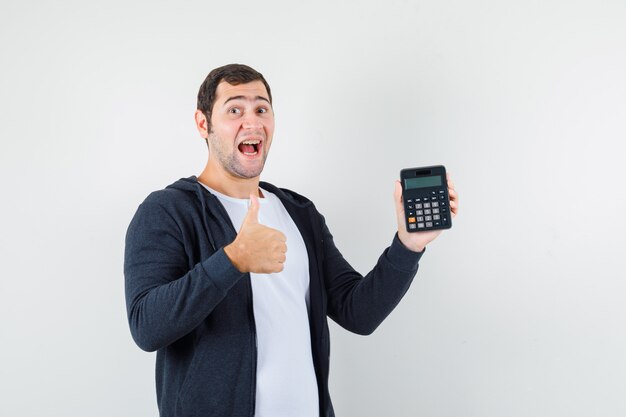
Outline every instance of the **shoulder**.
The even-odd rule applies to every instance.
[[[155,205],[159,205],[164,207],[182,205],[186,203],[191,203],[194,199],[193,194],[187,191],[171,188],[163,189],[151,192],[145,199],[142,204]]]
[[[193,182],[186,178],[183,178],[173,183],[162,189],[151,192],[140,205],[141,210],[151,212],[165,212],[174,217],[178,215],[183,215],[191,211],[196,211],[201,208],[201,203],[198,194],[202,192]]]

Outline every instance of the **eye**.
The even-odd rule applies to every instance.
[[[268,113],[268,109],[264,107],[262,107],[257,110],[259,114],[260,113]]]
[[[237,114],[241,113],[241,110],[237,107],[233,107],[228,110],[228,112],[231,114]]]

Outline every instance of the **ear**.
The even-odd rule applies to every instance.
[[[208,130],[208,122],[205,115],[204,115],[202,111],[198,110],[197,109],[194,115],[196,126],[202,138],[208,138],[209,135]]]

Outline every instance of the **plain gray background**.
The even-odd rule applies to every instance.
[[[0,416],[155,416],[154,356],[135,347],[126,324],[122,270],[125,230],[138,205],[149,192],[202,170],[207,150],[192,124],[197,89],[210,69],[231,62],[248,63],[266,76],[274,92],[277,129],[263,179],[309,196],[326,217],[340,249],[357,269],[367,273],[394,234],[393,183],[402,167],[446,164],[461,196],[461,211],[452,228],[429,246],[414,283],[400,305],[371,337],[354,336],[332,324],[331,392],[338,416],[626,416],[626,326],[624,157],[626,132],[626,2],[622,1],[425,1],[209,2],[3,1],[0,7],[1,262],[3,269],[0,290]]]

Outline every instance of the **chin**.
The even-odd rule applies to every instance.
[[[261,173],[263,169],[263,165],[259,168],[253,169],[237,169],[231,170],[231,173],[236,176],[240,178],[247,179],[252,179],[260,176]]]
[[[230,171],[234,173],[239,177],[249,179],[255,178],[260,176],[263,170],[265,163],[265,159],[262,160],[258,160],[252,165],[247,161],[245,161],[249,163],[237,164],[233,167],[234,169]]]

